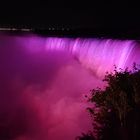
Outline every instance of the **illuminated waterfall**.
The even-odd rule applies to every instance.
[[[139,50],[135,41],[127,40],[123,41],[121,40],[103,39],[105,40],[95,39],[85,39],[79,38],[75,39],[61,38],[47,38],[46,41],[46,49],[48,50],[67,51],[69,52],[77,58],[81,64],[87,68],[88,68],[94,72],[99,76],[103,76],[107,71],[111,71],[114,69],[114,65],[117,66],[118,70],[120,68],[124,69],[127,67],[131,67],[134,62],[139,63],[140,61],[140,59],[137,58],[136,54]]]
[[[115,65],[119,68],[131,67],[134,62],[140,65],[140,46],[138,42],[133,40],[123,40],[80,38],[69,38],[47,37],[40,37],[33,35],[28,35],[20,36],[1,34],[0,38],[0,113],[1,118],[0,121],[1,126],[0,128],[1,132],[0,137],[1,140],[7,139],[18,140],[54,140],[58,139],[63,140],[74,140],[76,136],[81,135],[81,132],[87,132],[92,128],[88,113],[85,111],[88,105],[85,99],[85,94],[87,95],[91,89],[98,87],[102,87],[105,85],[102,81],[104,75],[106,71],[112,71]]]

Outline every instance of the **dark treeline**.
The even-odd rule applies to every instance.
[[[82,136],[77,137],[78,140],[139,140],[140,138],[140,85],[140,72],[139,67],[134,64],[132,72],[127,69],[118,71],[115,67],[114,73],[107,73],[104,79],[105,82],[107,82],[107,85],[104,90],[99,88],[91,90],[91,92],[89,96],[87,96],[89,102],[93,103],[95,105],[92,109],[92,107],[87,108],[91,116],[91,122],[93,126],[93,130],[92,130],[88,133],[83,133]]]

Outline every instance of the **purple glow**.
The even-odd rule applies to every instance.
[[[55,51],[66,52],[75,56],[80,63],[85,67],[90,69],[95,72],[98,76],[102,76],[104,75],[106,71],[111,71],[114,69],[114,65],[115,65],[119,68],[126,69],[124,68],[132,66],[133,62],[135,62],[139,63],[140,61],[135,54],[136,53],[140,51],[139,47],[135,47],[139,44],[135,42],[137,41],[125,40],[127,41],[116,40],[106,39],[102,40],[96,39],[84,39],[76,38],[78,39],[59,38],[46,38],[43,40],[42,38],[42,42],[44,43],[42,47],[40,47],[40,44],[36,49],[36,47],[31,45],[31,46],[34,52],[38,47],[38,51],[42,49],[44,50],[42,51]],[[39,38],[38,40],[34,39],[30,39],[31,40],[28,42],[32,42],[39,41]],[[37,44],[41,42],[36,43]]]
[[[20,37],[16,36],[0,35],[0,86],[0,139],[15,140],[54,140],[58,139],[63,140],[72,140],[78,135],[89,130],[91,127],[89,117],[85,111],[85,109],[88,105],[84,99],[84,95],[97,86],[104,86],[101,80],[106,71],[112,71],[114,67],[114,63],[119,68],[124,68],[132,66],[133,62],[140,63],[140,53],[139,44],[135,41],[125,40],[127,41],[113,40],[83,39],[79,38],[75,39],[63,38],[50,38],[52,37],[44,38],[38,37],[33,35]]]

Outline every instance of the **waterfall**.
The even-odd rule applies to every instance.
[[[137,57],[139,56],[135,56],[140,54],[136,54],[140,49],[136,46],[138,46],[138,43],[136,41],[132,40],[124,40],[100,39],[91,39],[79,38],[75,39],[61,38],[47,38],[46,41],[46,45],[45,45],[47,50],[67,51],[76,57],[79,62],[85,67],[89,69],[95,73],[99,76],[103,76],[107,71],[111,72],[114,68],[114,64],[118,69],[118,71],[121,67],[123,69],[127,68],[132,67],[132,66],[134,62],[138,63],[140,62],[140,58]]]
[[[33,35],[28,35],[20,36],[1,34],[0,37],[0,107],[0,115],[1,117],[0,122],[1,126],[0,131],[0,139],[25,140],[54,140],[58,139],[63,140],[72,140],[83,132],[88,132],[92,127],[88,113],[85,111],[88,105],[84,95],[89,93],[91,89],[98,87],[102,87],[105,85],[102,81],[106,71],[113,71],[115,64],[119,68],[123,69],[127,67],[131,68],[134,62],[140,65],[140,47],[138,42],[134,40],[122,40],[104,39],[82,38],[71,38],[49,37],[41,37]]]

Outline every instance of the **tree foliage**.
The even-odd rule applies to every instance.
[[[95,138],[91,132],[87,133],[86,135],[86,133],[82,133],[82,136],[80,136],[76,137],[76,140],[95,140]]]
[[[120,69],[118,71],[116,66],[113,73],[106,73],[105,77],[103,81],[106,82],[106,86],[104,89],[96,88],[98,89],[93,89],[88,97],[88,101],[94,104],[94,106],[92,107],[87,108],[91,116],[92,120],[93,127],[93,131],[92,131],[94,135],[97,140],[109,140],[113,139],[120,140],[127,140],[131,139],[135,140],[138,136],[139,138],[138,130],[140,126],[140,95],[140,71],[138,67],[140,67],[138,65],[134,64],[133,68],[131,71],[127,69],[124,70]]]

